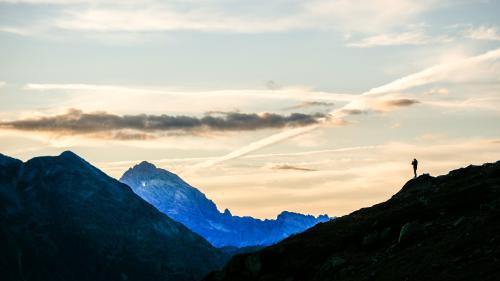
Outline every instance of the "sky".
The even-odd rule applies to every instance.
[[[213,200],[221,211],[228,207],[234,215],[273,218],[283,210],[319,215],[340,216],[388,199],[413,175],[411,160],[419,159],[419,172],[440,175],[458,167],[500,160],[500,0],[376,0],[370,1],[348,0],[185,0],[171,1],[149,0],[0,0],[0,153],[23,160],[42,155],[55,155],[70,149],[117,179],[130,167],[144,160],[178,174]]]

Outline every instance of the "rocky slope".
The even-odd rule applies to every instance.
[[[135,194],[129,187],[109,177],[102,172],[71,152],[64,152],[60,156],[34,158],[24,163],[15,159],[0,155],[0,280],[198,280],[208,272],[217,268],[225,262],[225,255],[202,238],[179,223],[172,220]]]
[[[499,280],[500,272],[500,162],[478,166],[471,166],[453,171],[446,175],[437,177],[423,175],[406,183],[403,188],[388,201],[371,207],[362,209],[331,222],[320,224],[301,234],[293,236],[277,244],[254,253],[235,255],[222,271],[210,274],[205,280],[210,281],[236,280],[240,281],[251,280],[295,281],[319,280]]]
[[[243,247],[261,245],[270,245],[287,237],[292,234],[301,232],[320,222],[328,221],[329,217],[325,215],[317,217],[289,212],[283,212],[274,220],[261,220],[250,217],[243,217],[233,216],[227,208],[222,214],[218,209],[216,205],[197,189],[191,186],[176,175],[168,171],[158,168],[147,162],[142,162],[125,172],[120,181],[130,186],[135,193],[167,215],[205,238],[216,247],[232,246]]]

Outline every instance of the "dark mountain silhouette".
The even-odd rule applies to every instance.
[[[304,215],[285,211],[278,215],[276,220],[262,220],[249,217],[233,216],[227,208],[222,214],[218,209],[216,205],[197,189],[189,185],[178,176],[166,170],[157,168],[148,162],[142,162],[124,173],[120,180],[131,187],[133,191],[171,218],[183,224],[206,239],[216,247],[230,246],[243,247],[261,245],[271,245],[295,233],[301,232],[320,222],[329,221],[329,217],[325,215],[316,217],[309,215]]]
[[[135,194],[129,187],[108,176],[70,151],[55,157],[39,157],[23,162],[0,154],[0,280],[198,280],[208,272],[219,268],[226,259],[224,254],[211,246],[208,242],[179,223],[171,219]]]
[[[362,209],[330,222],[320,224],[298,235],[293,236],[277,244],[253,253],[234,256],[222,271],[213,273],[206,277],[206,281],[285,280],[289,281],[328,280],[478,280],[499,280],[500,271],[500,162],[478,166],[471,166],[453,171],[446,175],[437,177],[423,175],[406,183],[403,188],[388,201],[371,207]]]

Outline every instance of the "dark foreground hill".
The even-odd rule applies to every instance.
[[[130,186],[133,190],[137,194],[174,220],[180,222],[209,241],[213,245],[217,247],[231,246],[236,247],[244,247],[260,245],[267,246],[275,243],[293,234],[301,232],[315,225],[320,222],[324,222],[330,219],[326,214],[317,217],[284,211],[274,219],[262,220],[247,216],[245,217],[233,216],[227,208],[222,214],[218,209],[214,202],[210,200],[201,192],[187,183],[178,176],[166,170],[160,169],[147,162],[142,162],[125,172],[120,181]]]
[[[205,240],[179,223],[172,220],[135,194],[128,186],[109,177],[71,152],[65,152],[56,157],[39,157],[23,162],[0,154],[0,280],[175,280],[198,280],[211,271],[220,267],[225,259],[224,255]]]
[[[478,166],[471,166],[451,172],[447,175],[436,177],[424,175],[409,181],[399,192],[386,202],[353,213],[330,222],[320,224],[301,234],[293,236],[275,245],[254,253],[234,256],[222,271],[210,274],[205,280],[210,281],[282,280],[291,281],[326,280],[500,280],[500,162]]]

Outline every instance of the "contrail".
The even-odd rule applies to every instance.
[[[262,148],[279,142],[305,133],[314,130],[320,126],[319,124],[311,125],[288,130],[277,134],[272,135],[263,139],[259,140],[223,156],[218,158],[205,161],[194,165],[189,168],[193,169],[207,167],[214,165],[221,162],[237,158]]]
[[[445,79],[448,72],[458,68],[463,68],[467,71],[466,67],[470,65],[500,58],[500,48],[498,48],[476,56],[466,58],[452,62],[440,64],[428,68],[424,70],[401,78],[379,87],[373,88],[363,94],[365,95],[378,94],[403,90],[423,85]]]
[[[381,86],[373,88],[361,94],[344,106],[330,112],[328,117],[318,119],[318,124],[311,125],[304,127],[287,130],[270,136],[255,142],[251,143],[232,152],[218,158],[205,161],[190,167],[193,169],[208,167],[229,160],[237,158],[252,152],[297,136],[315,130],[333,119],[337,119],[347,115],[346,110],[354,110],[359,109],[362,104],[362,100],[368,96],[391,93],[432,83],[446,78],[450,71],[460,68],[465,68],[470,65],[500,58],[500,48],[479,55],[462,59],[454,62],[439,64],[428,68],[416,73],[408,75]]]

